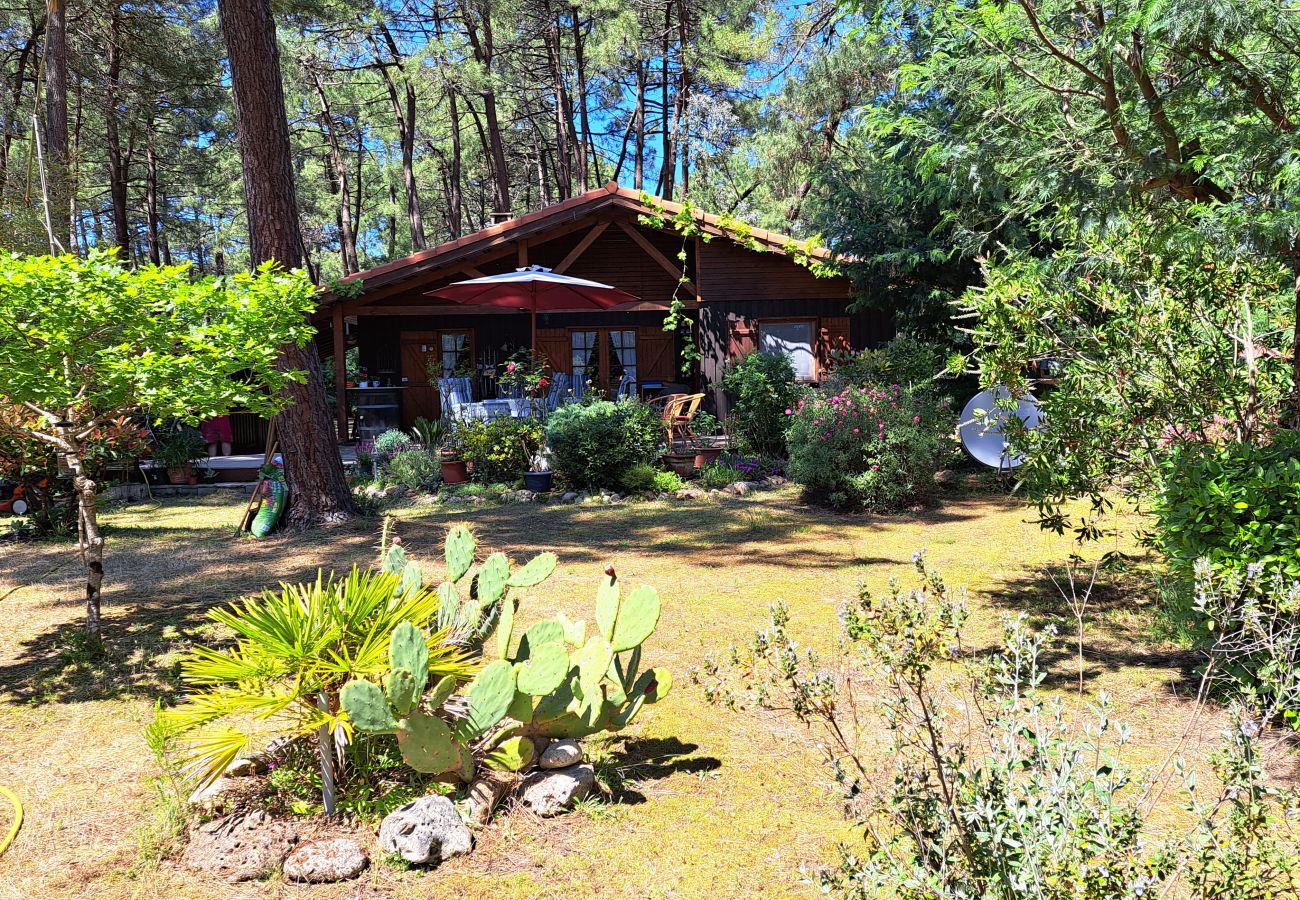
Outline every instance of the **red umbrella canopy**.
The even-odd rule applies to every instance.
[[[512,272],[455,282],[428,293],[429,296],[465,304],[525,310],[532,313],[532,347],[536,349],[536,315],[538,311],[564,311],[601,310],[638,301],[637,297],[607,284],[558,274],[545,267],[529,266]]]

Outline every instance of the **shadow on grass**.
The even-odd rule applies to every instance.
[[[611,799],[617,803],[634,805],[646,802],[648,798],[638,789],[678,773],[700,774],[717,771],[723,766],[717,757],[694,755],[699,748],[697,744],[685,743],[674,737],[664,738],[651,738],[617,735],[610,741],[609,748],[613,754],[612,764],[622,775]]]
[[[1195,694],[1200,682],[1199,667],[1205,661],[1201,653],[1172,646],[1156,637],[1154,625],[1160,600],[1145,572],[1139,569],[1125,573],[1100,572],[1083,606],[1083,679],[1086,687],[1104,673],[1140,669],[1164,671],[1168,690],[1181,694]],[[1076,574],[1076,587],[1072,594],[1064,563],[1047,571],[1026,571],[1016,578],[1006,579],[986,595],[992,606],[1008,615],[1025,614],[1027,624],[1036,631],[1055,625],[1059,637],[1045,646],[1040,660],[1047,673],[1047,685],[1067,687],[1080,681],[1075,604],[1083,602],[1089,573]]]

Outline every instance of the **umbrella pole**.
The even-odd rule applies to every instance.
[[[537,350],[537,296],[536,283],[535,281],[530,284],[531,300],[531,356],[535,361]]]

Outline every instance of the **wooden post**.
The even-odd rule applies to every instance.
[[[333,341],[335,368],[336,420],[339,443],[346,442],[348,438],[348,416],[346,386],[346,340],[343,304],[337,301],[332,309]]]
[[[528,243],[526,239],[520,239],[517,245],[517,268],[524,268],[528,266]]]

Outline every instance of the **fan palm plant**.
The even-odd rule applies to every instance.
[[[279,736],[295,738],[317,733],[326,813],[334,812],[335,760],[337,749],[351,739],[351,727],[339,711],[338,691],[352,678],[376,678],[388,669],[389,638],[396,625],[408,621],[422,630],[438,620],[439,600],[436,588],[402,591],[398,575],[355,568],[344,579],[319,573],[315,582],[282,586],[209,613],[211,619],[235,632],[235,646],[222,649],[198,646],[181,661],[181,674],[191,693],[184,703],[159,715],[159,726],[182,746],[181,763],[206,786],[252,746]],[[451,676],[468,681],[476,666],[467,652],[448,643],[446,631],[435,630],[427,636],[430,680]]]

